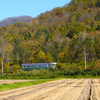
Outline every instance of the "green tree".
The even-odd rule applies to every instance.
[[[46,62],[46,57],[45,53],[41,50],[39,50],[35,56],[34,59],[35,57],[35,62],[43,63]]]
[[[53,62],[53,58],[48,51],[46,57],[46,62],[50,62],[48,63]]]
[[[98,24],[96,30],[100,30],[100,24]]]
[[[99,39],[95,45],[96,56],[100,59],[100,41]]]

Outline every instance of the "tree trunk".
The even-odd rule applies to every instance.
[[[2,60],[2,76],[3,74],[3,58]]]
[[[4,49],[2,53],[3,54],[2,57],[2,76],[4,73],[4,69],[3,71],[4,67],[3,65],[4,57]]]
[[[84,47],[84,56],[85,66],[85,70],[86,68],[86,51]]]

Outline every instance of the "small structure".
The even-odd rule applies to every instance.
[[[25,70],[29,70],[40,69],[48,69],[53,68],[54,69],[55,68],[57,63],[55,62],[51,62],[53,63],[38,63],[26,64],[21,64],[21,69],[25,71]]]

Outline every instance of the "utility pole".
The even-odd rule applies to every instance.
[[[84,45],[84,57],[85,67],[85,71],[87,69],[86,66],[86,52],[85,43]],[[82,35],[83,38],[83,42],[85,39],[85,34],[86,36],[85,32],[83,32],[83,37]]]

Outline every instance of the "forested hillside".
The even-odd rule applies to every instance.
[[[99,67],[100,67],[100,20],[100,0],[72,0],[69,4],[62,7],[55,8],[51,11],[48,11],[39,15],[39,16],[26,23],[22,22],[18,22],[12,25],[5,26],[0,28],[0,57],[1,62],[3,59],[4,63],[4,71],[7,72],[11,71],[11,70],[15,71],[18,66],[16,65],[19,65],[23,63],[28,63],[49,62],[70,63],[80,63],[84,62],[84,51],[86,54],[87,63],[91,63],[96,62],[98,68]]]

